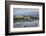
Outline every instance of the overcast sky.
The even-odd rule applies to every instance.
[[[24,15],[27,16],[25,15],[37,16],[39,15],[39,10],[37,9],[25,8],[14,8],[13,11],[13,15]]]

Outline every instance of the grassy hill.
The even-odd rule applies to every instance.
[[[14,16],[14,20],[24,20],[35,19],[39,19],[38,15],[37,17],[33,16],[35,17],[31,16]]]

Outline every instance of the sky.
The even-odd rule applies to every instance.
[[[19,16],[17,15],[22,16],[22,15],[29,16],[27,15],[35,16],[39,16],[39,9],[35,9],[29,8],[14,8],[13,11],[13,15],[16,16],[14,15]]]

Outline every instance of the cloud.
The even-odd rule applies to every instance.
[[[22,8],[24,9],[20,8],[14,8],[13,11],[13,15],[25,15],[25,16],[29,15],[34,16],[38,16],[39,14],[39,10],[37,9],[32,9],[26,8],[28,9],[24,8],[26,9]]]

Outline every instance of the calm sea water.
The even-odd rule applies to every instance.
[[[24,27],[38,27],[39,25],[39,20],[31,20],[33,21],[29,21],[19,22],[14,22],[14,26],[13,24],[14,28],[18,28],[21,27],[19,28]]]

